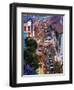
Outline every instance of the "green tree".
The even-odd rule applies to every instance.
[[[38,61],[38,59],[36,53],[37,44],[35,40],[33,39],[28,39],[27,37],[26,44],[27,46],[25,50],[24,48],[24,61],[26,64],[30,64],[33,68],[34,69],[36,70],[39,66]]]
[[[29,47],[33,49],[36,49],[37,48],[37,44],[35,40],[31,38],[27,38],[26,40],[26,44],[28,48]]]

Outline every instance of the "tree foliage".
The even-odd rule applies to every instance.
[[[27,64],[31,65],[34,70],[35,70],[39,67],[38,60],[37,56],[35,52],[36,52],[37,44],[35,40],[33,39],[26,39],[26,44],[27,46],[25,50],[24,48],[24,60],[25,64]]]

